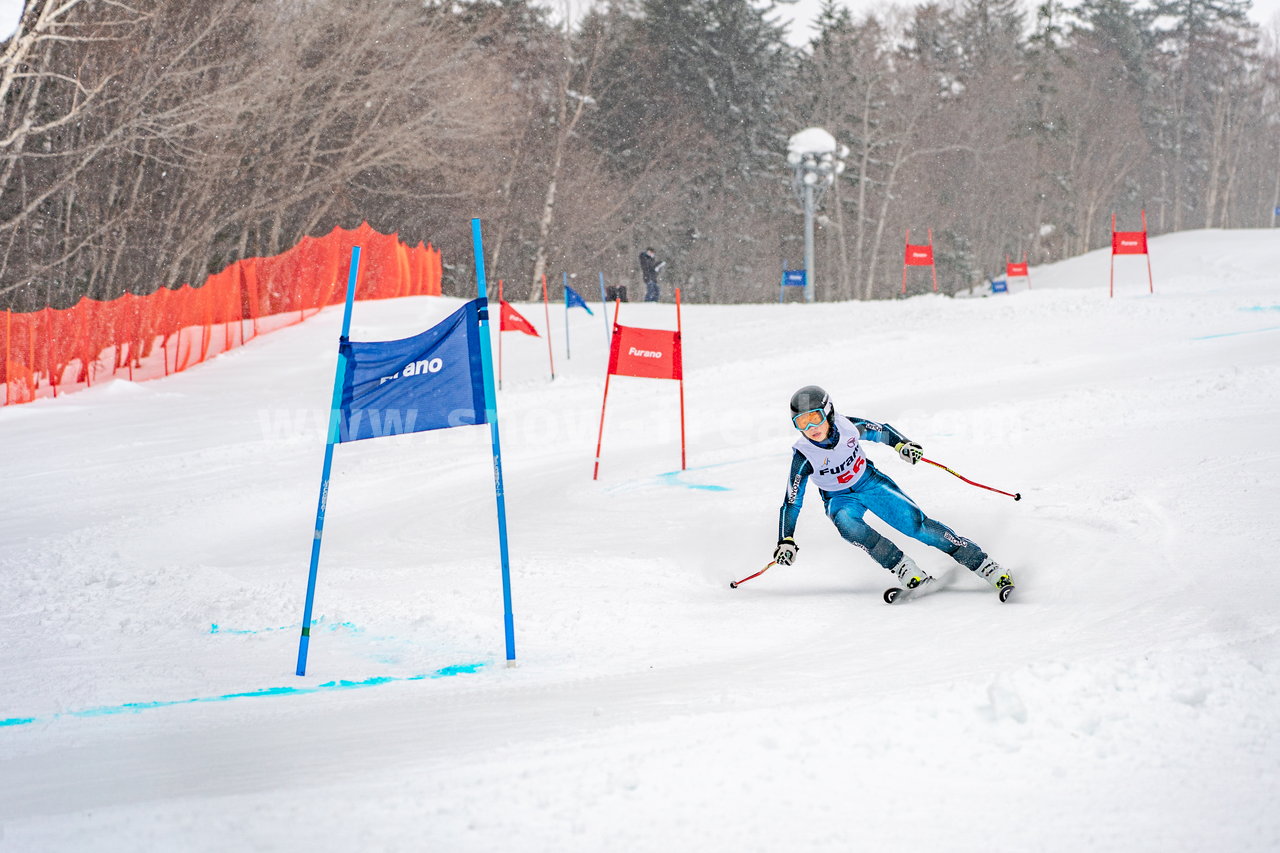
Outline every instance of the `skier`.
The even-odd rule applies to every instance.
[[[779,538],[773,557],[778,565],[793,565],[799,549],[793,537],[807,481],[811,479],[820,491],[827,514],[843,538],[868,552],[875,561],[895,574],[901,588],[912,589],[933,580],[912,558],[862,520],[868,510],[898,531],[947,553],[998,590],[1013,586],[1011,575],[974,543],[929,517],[865,456],[860,439],[871,440],[894,447],[902,459],[914,465],[923,457],[922,447],[899,433],[894,427],[836,413],[827,393],[820,386],[803,386],[792,396],[790,406],[793,424],[803,435],[795,442],[786,497],[780,511]]]

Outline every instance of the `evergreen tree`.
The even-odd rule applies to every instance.
[[[1154,14],[1151,9],[1138,6],[1128,0],[1080,0],[1072,10],[1078,22],[1071,29],[1072,40],[1086,55],[1086,62],[1090,55],[1105,53],[1118,57],[1125,72],[1124,78],[1112,82],[1138,93],[1148,93],[1150,85],[1151,69],[1155,40],[1152,27]]]
[[[781,100],[793,63],[782,25],[772,20],[773,5],[756,6],[747,0],[644,0],[638,13],[605,57],[601,75],[612,82],[588,131],[608,153],[611,165],[631,176],[644,176],[658,164],[679,180],[674,186],[652,177],[651,182],[681,197],[662,221],[650,223],[645,241],[661,242],[671,263],[667,280],[677,268],[686,283],[706,294],[718,275],[726,280],[741,280],[731,273],[743,253],[776,252],[774,245],[761,245],[770,229],[786,135],[781,118]]]
[[[956,17],[956,33],[964,70],[970,74],[982,72],[997,64],[1008,66],[1018,63],[1025,21],[1019,0],[960,0]]]
[[[781,93],[792,64],[782,25],[768,19],[774,8],[771,2],[758,8],[746,0],[646,0],[643,30],[659,71],[658,83],[675,95],[683,112],[698,118],[719,161],[743,176],[777,158],[784,133],[779,125]]]
[[[1032,87],[1028,93],[1021,133],[1032,140],[1035,150],[1032,177],[1034,184],[1034,197],[1030,224],[1035,230],[1018,238],[1010,234],[1005,247],[1007,254],[1017,256],[1030,242],[1035,253],[1042,226],[1047,225],[1056,230],[1059,225],[1045,221],[1052,202],[1060,202],[1065,179],[1062,161],[1053,155],[1066,134],[1068,122],[1059,95],[1061,71],[1068,62],[1063,43],[1065,34],[1060,3],[1056,0],[1044,0],[1036,9],[1035,25],[1026,46],[1027,81]]]
[[[905,31],[900,54],[931,73],[935,77],[939,94],[944,97],[950,96],[956,89],[962,63],[962,48],[956,34],[954,13],[936,3],[928,3],[916,8]]]
[[[1234,97],[1252,76],[1253,54],[1257,44],[1256,27],[1248,19],[1249,0],[1156,0],[1152,14],[1171,23],[1158,33],[1158,61],[1162,87],[1160,135],[1167,168],[1162,174],[1167,186],[1168,218],[1161,214],[1160,223],[1177,231],[1196,221],[1195,212],[1200,211],[1206,223],[1213,217],[1216,200],[1211,198],[1225,154],[1221,143],[1222,123]]]

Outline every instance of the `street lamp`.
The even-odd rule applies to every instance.
[[[850,153],[847,146],[837,144],[833,136],[823,128],[810,127],[791,136],[788,143],[787,161],[793,168],[792,187],[805,212],[804,235],[805,301],[814,301],[814,214],[826,189],[834,185],[835,178],[845,170],[844,158]]]

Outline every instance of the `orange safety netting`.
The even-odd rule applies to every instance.
[[[416,295],[441,295],[441,253],[428,245],[407,246],[395,235],[382,235],[364,223],[352,232],[339,228],[320,238],[305,237],[296,246],[274,257],[244,259],[207,278],[202,287],[162,288],[145,297],[128,293],[107,302],[84,298],[72,308],[21,313],[0,311],[0,379],[6,387],[2,405],[21,403],[88,386],[101,377],[126,371],[130,380],[148,379],[181,371],[266,332],[302,321],[309,312],[346,300],[347,269],[353,245],[362,246],[357,299],[377,299]]]

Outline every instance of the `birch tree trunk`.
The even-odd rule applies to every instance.
[[[575,130],[589,100],[585,94],[575,93],[572,89],[575,61],[567,22],[564,37],[565,57],[557,88],[557,109],[556,135],[547,186],[542,205],[529,298],[535,302],[541,294],[541,278],[546,273],[548,246],[555,215],[557,189],[563,169],[565,154]],[[587,64],[582,85],[584,92],[589,90],[594,70],[600,56],[601,40],[599,36],[593,41],[591,56]],[[571,111],[569,104],[571,99],[575,102]]]

